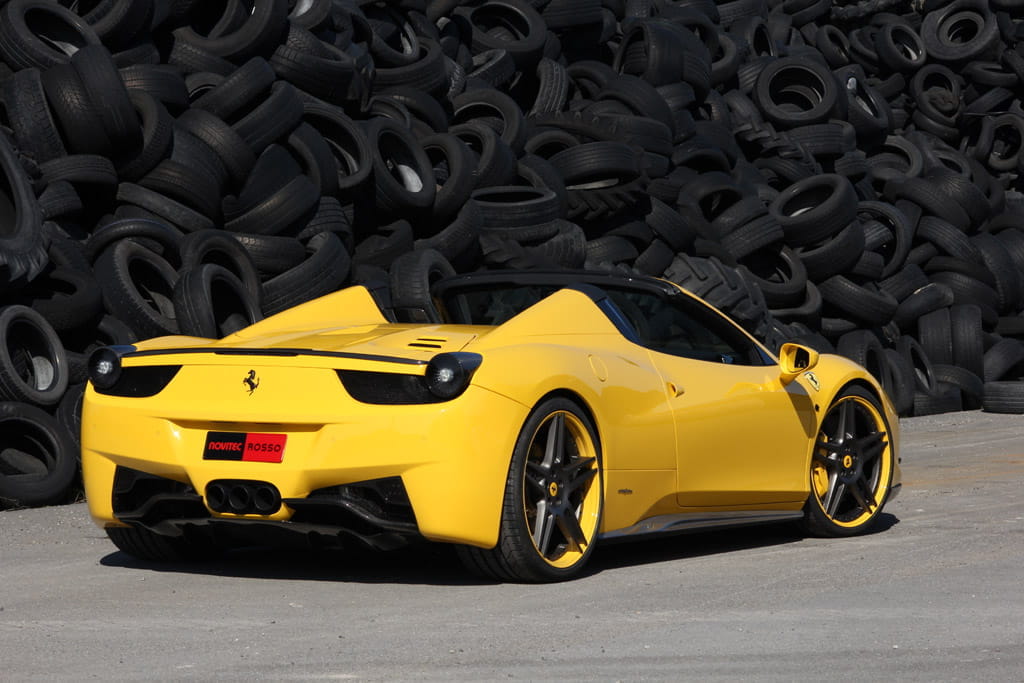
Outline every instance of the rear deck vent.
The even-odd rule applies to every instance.
[[[429,348],[438,349],[443,348],[443,346],[447,341],[447,339],[441,338],[431,338],[421,337],[408,344],[409,347],[418,348]]]

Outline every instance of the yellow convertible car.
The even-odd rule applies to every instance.
[[[82,422],[83,471],[90,514],[121,550],[142,559],[175,561],[239,544],[300,542],[337,547],[356,542],[387,550],[417,539],[454,544],[469,569],[503,581],[555,581],[577,576],[599,542],[739,524],[800,520],[812,535],[845,536],[866,531],[900,487],[897,416],[876,379],[851,361],[794,344],[783,345],[777,358],[726,316],[682,289],[666,281],[596,273],[506,271],[457,276],[436,282],[426,323],[390,323],[366,288],[355,285],[268,318],[219,340],[178,336],[101,349],[92,356]]]

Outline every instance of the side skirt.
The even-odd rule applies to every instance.
[[[683,533],[717,528],[800,520],[804,515],[803,511],[736,511],[732,512],[700,512],[660,515],[643,520],[631,526],[603,533],[598,536],[602,542],[609,542],[629,540],[655,535]]]

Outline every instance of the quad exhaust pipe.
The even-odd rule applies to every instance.
[[[206,488],[206,502],[209,508],[216,512],[244,515],[242,514],[272,515],[281,508],[281,495],[274,485],[266,482],[243,480],[216,480],[209,483]]]

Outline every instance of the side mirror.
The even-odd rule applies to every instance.
[[[819,355],[817,351],[795,343],[784,343],[779,351],[780,378],[783,384],[788,384],[801,374],[813,368],[818,363]]]

